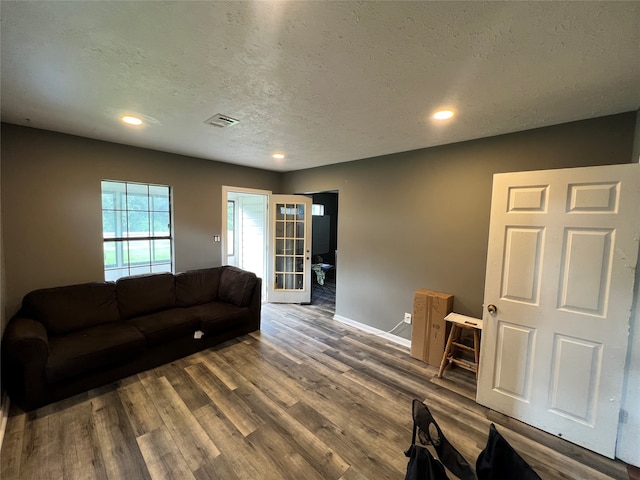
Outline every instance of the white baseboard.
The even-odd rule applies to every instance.
[[[362,323],[354,321],[345,317],[338,315],[334,315],[333,319],[339,322],[353,327],[386,339],[400,345],[410,349],[411,345],[411,341],[409,340]]]
[[[6,429],[9,411],[10,404],[10,400],[6,392],[3,392],[1,396],[0,403],[0,411],[1,415],[0,422],[0,450],[1,450],[4,437]]]

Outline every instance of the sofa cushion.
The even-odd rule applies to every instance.
[[[182,336],[193,336],[193,334],[198,328],[199,323],[195,315],[187,309],[181,308],[175,308],[163,311],[152,314],[133,318],[128,323],[139,329],[144,336],[149,346],[152,346],[168,342]]]
[[[250,309],[246,307],[239,307],[232,304],[219,302],[212,302],[188,308],[199,322],[200,328],[205,334],[210,333],[218,333],[236,328],[242,324],[250,313]]]
[[[44,325],[50,335],[58,335],[85,328],[111,322],[117,322],[120,318],[116,297],[116,289],[115,284],[108,282],[90,283],[36,290],[29,293],[24,297],[22,315],[39,321]]]
[[[219,290],[218,291],[218,299],[225,302],[228,302],[240,307],[245,307],[249,305],[257,282],[257,278],[255,274],[232,266],[225,266],[221,274]]]
[[[207,303],[216,300],[218,293],[220,278],[222,271],[222,267],[194,270],[181,273],[175,275],[176,305],[180,307],[185,307]]]
[[[45,378],[48,383],[53,383],[104,367],[119,363],[123,363],[133,357],[143,353],[145,349],[145,339],[141,332],[133,326],[119,322],[105,324],[66,334],[49,338],[49,355],[45,369]]]
[[[175,307],[175,285],[173,273],[159,273],[157,274],[147,274],[120,278],[116,282],[117,301],[121,316],[126,319],[148,314]]]

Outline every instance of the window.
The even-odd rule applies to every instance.
[[[172,257],[173,241],[171,233],[171,188],[167,186],[109,181],[102,181],[102,220],[103,228],[105,280],[112,281],[124,276],[148,273],[172,271]]]
[[[323,204],[312,204],[312,216],[324,216],[324,209],[325,205]]]
[[[235,227],[235,200],[228,200],[227,211],[227,256],[234,256],[235,235],[234,237]]]

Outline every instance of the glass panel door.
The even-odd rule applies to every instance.
[[[311,237],[310,233],[311,225],[310,219],[311,199],[303,196],[291,196],[275,195],[271,197],[270,208],[272,232],[271,273],[272,283],[269,288],[268,301],[278,303],[310,303],[310,267]]]

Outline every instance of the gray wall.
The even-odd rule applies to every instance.
[[[482,308],[492,180],[493,173],[631,162],[635,120],[635,112],[432,148],[288,173],[284,177],[284,190],[292,192],[339,191],[338,252],[336,315],[386,331],[403,319],[403,313],[412,311],[413,292],[420,287],[450,293],[455,296],[454,311],[481,318]],[[405,329],[398,334],[410,339],[410,330]]]
[[[5,258],[5,278],[2,295],[4,322],[16,311],[23,295],[31,289],[103,279],[100,209],[100,179],[111,179],[166,184],[174,187],[175,258],[177,271],[221,264],[220,245],[212,242],[212,236],[221,232],[221,184],[285,192],[340,191],[338,238],[340,259],[336,314],[386,331],[412,309],[412,293],[419,287],[454,293],[456,312],[481,317],[492,175],[499,172],[631,162],[636,112],[629,113],[501,136],[284,174],[247,168],[12,125],[2,124],[2,253]],[[409,328],[400,334],[409,339]]]
[[[221,234],[222,184],[280,191],[281,174],[277,173],[127,146],[2,123],[2,161],[1,198],[6,280],[5,317],[6,321],[17,310],[24,294],[36,288],[104,280],[103,266],[100,181],[106,179],[163,184],[173,186],[173,198],[176,271],[220,265],[221,260],[220,243],[213,243],[213,235]]]

